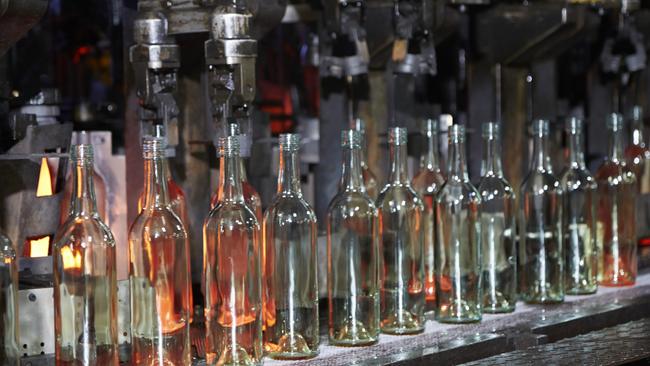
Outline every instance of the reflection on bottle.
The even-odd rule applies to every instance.
[[[501,151],[500,124],[489,122],[483,124],[484,154],[482,165],[481,180],[478,189],[482,198],[481,212],[482,276],[482,304],[484,312],[493,313],[501,313],[515,311],[516,295],[516,250],[514,236],[516,231],[515,196],[513,189],[503,175]]]
[[[423,245],[424,238],[423,225],[424,206],[421,200],[411,186],[407,172],[407,132],[405,128],[390,128],[389,133],[390,159],[391,166],[388,184],[381,191],[377,200],[379,219],[380,251],[382,255],[380,265],[381,331],[390,334],[410,334],[422,332],[424,328],[424,303],[425,299]]]
[[[69,216],[58,230],[54,240],[53,261],[54,272],[55,354],[57,365],[118,365],[117,342],[117,296],[115,242],[112,233],[99,216],[95,199],[93,172],[93,150],[92,145],[75,145],[71,152],[74,188],[71,200]]]
[[[131,303],[132,363],[146,365],[188,365],[191,361],[191,355],[189,334],[191,285],[189,267],[187,234],[180,219],[172,208],[167,184],[168,180],[165,170],[165,141],[158,138],[146,138],[143,144],[143,155],[145,163],[145,183],[143,209],[134,222],[129,232],[129,275],[131,295]]]
[[[266,295],[265,300],[265,348],[270,358],[283,359],[301,359],[315,357],[319,351],[318,285],[317,264],[317,234],[316,217],[312,209],[303,198],[300,184],[299,161],[299,136],[295,134],[281,134],[280,139],[280,170],[278,176],[277,194],[264,216],[263,232],[265,256],[264,274]]]
[[[636,282],[637,268],[636,220],[635,200],[636,196],[636,177],[626,164],[623,155],[623,118],[618,114],[613,114],[608,117],[607,127],[610,132],[609,152],[606,159],[596,173],[595,177],[598,185],[598,198],[597,217],[599,229],[599,284],[606,286],[623,286],[632,285]]]
[[[531,303],[555,303],[564,301],[564,280],[563,267],[564,257],[562,247],[562,191],[560,182],[553,174],[548,151],[549,122],[545,120],[535,120],[532,127],[534,146],[530,169],[522,184],[520,191],[520,230],[519,253],[520,296],[525,301]]]
[[[447,323],[461,323],[481,321],[481,269],[480,254],[481,244],[480,211],[481,199],[479,193],[469,180],[465,152],[465,130],[463,125],[452,125],[449,131],[449,167],[447,180],[441,188],[436,199],[436,231],[437,237],[435,257],[437,303],[436,320]]]
[[[361,172],[361,153],[360,134],[354,130],[344,130],[342,134],[343,166],[339,191],[330,204],[328,211],[327,231],[329,320],[329,344],[345,346],[358,346],[367,345],[377,342],[379,334],[379,293],[377,273],[378,257],[378,222],[377,211],[371,198],[367,195]]]

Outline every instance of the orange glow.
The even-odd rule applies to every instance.
[[[73,254],[73,252],[68,245],[61,249],[61,257],[63,262],[63,266],[64,270],[71,269],[81,269],[82,265],[82,259],[80,250]]]
[[[37,184],[36,197],[42,197],[51,196],[53,193],[52,182],[52,178],[47,159],[46,158],[42,158],[38,182]],[[39,238],[28,240],[28,252],[29,257],[45,257],[49,255],[49,250],[51,238],[50,236],[46,236]]]
[[[47,159],[43,157],[41,164],[40,173],[38,182],[36,195],[39,197],[51,196],[53,194],[52,183],[52,179]]]

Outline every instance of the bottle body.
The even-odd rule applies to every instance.
[[[392,128],[389,132],[389,141],[391,152],[391,171],[389,182],[381,191],[377,200],[379,222],[380,252],[380,296],[381,302],[380,313],[381,331],[390,334],[411,334],[423,331],[425,322],[424,311],[425,290],[424,285],[423,245],[424,236],[423,229],[423,218],[424,206],[421,200],[411,186],[406,173],[406,130],[401,128]]]
[[[265,213],[263,230],[265,257],[265,269],[264,276],[267,294],[265,308],[265,348],[270,358],[283,359],[301,359],[314,357],[318,354],[319,338],[317,254],[317,234],[316,217],[312,209],[302,197],[298,162],[299,136],[292,134],[280,135],[280,172],[278,176],[278,192],[273,202]]]
[[[516,249],[515,235],[516,231],[515,196],[513,189],[505,179],[495,176],[487,176],[482,178],[478,188],[482,199],[481,209],[482,277],[482,311],[490,313],[502,313],[514,311],[517,298]]]
[[[188,237],[180,219],[172,209],[163,159],[164,144],[161,140],[149,139],[144,142],[145,158],[145,192],[144,207],[134,222],[129,233],[129,278],[131,293],[131,309],[132,363],[148,365],[162,364],[169,365],[185,365],[191,362],[191,354],[189,337],[191,285],[188,252]]]
[[[19,334],[19,323],[18,325],[19,314],[17,294],[18,288],[18,272],[17,257],[14,249],[9,239],[0,232],[0,319],[3,325],[0,335],[0,360],[3,360],[3,365],[7,365],[16,366],[20,365]]]
[[[546,148],[548,132],[548,121],[540,120],[535,122],[533,126],[534,142],[535,147],[530,171],[522,183],[520,196],[519,253],[520,297],[525,301],[531,303],[555,303],[564,301],[564,281],[563,266],[564,258],[562,246],[562,191],[560,182],[552,173],[549,163],[550,159]]]
[[[453,125],[449,133],[449,173],[447,180],[438,193],[436,200],[436,231],[437,239],[435,257],[437,303],[436,320],[447,323],[461,323],[481,321],[481,264],[480,260],[481,240],[481,203],[480,194],[468,180],[464,148],[464,127],[459,125]]]
[[[435,266],[434,257],[436,237],[435,221],[435,208],[436,196],[440,188],[444,184],[445,180],[442,172],[438,154],[438,130],[437,121],[433,120],[426,120],[423,127],[422,132],[426,138],[428,149],[421,159],[420,166],[420,171],[413,179],[412,184],[413,188],[423,201],[424,207],[423,219],[424,241],[423,255],[424,259],[425,293],[425,312],[430,314],[436,311],[436,295]]]
[[[262,335],[262,308],[260,260],[261,254],[259,224],[255,215],[244,202],[238,168],[238,159],[239,149],[237,137],[229,137],[220,141],[221,160],[219,194],[218,204],[212,208],[204,224],[204,278],[206,337],[206,360],[209,365],[261,365],[263,356]]]
[[[73,179],[75,183],[71,203],[70,215],[58,230],[54,240],[53,258],[54,278],[55,343],[56,365],[118,365],[117,342],[117,296],[115,242],[109,228],[103,222],[98,214],[94,196],[92,173],[92,147],[88,145],[76,145],[72,151],[74,168]]]
[[[328,209],[327,226],[329,338],[330,344],[345,346],[362,346],[377,342],[379,334],[379,294],[377,264],[378,260],[377,211],[372,200],[366,193],[360,168],[360,153],[358,143],[354,141],[356,132],[350,131],[344,138],[344,161],[343,176],[339,191],[330,204]]]

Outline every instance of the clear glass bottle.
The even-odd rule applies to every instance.
[[[210,212],[204,224],[204,278],[206,337],[206,360],[209,365],[261,365],[263,356],[262,325],[261,268],[260,226],[255,215],[244,201],[239,170],[239,143],[237,135],[219,139],[220,169],[218,203]]]
[[[115,243],[112,233],[100,218],[95,200],[93,173],[93,149],[91,145],[82,144],[73,146],[71,153],[74,188],[70,205],[70,214],[66,221],[60,226],[54,239],[53,260],[54,282],[55,344],[56,365],[118,365],[117,340],[117,293]]]
[[[533,143],[533,153],[529,172],[522,183],[520,191],[519,234],[519,259],[520,293],[521,299],[529,303],[557,303],[564,301],[564,283],[563,266],[564,258],[562,246],[562,190],[560,182],[553,174],[548,151],[549,121],[545,120],[535,120],[532,125]]]
[[[463,125],[452,125],[449,130],[449,161],[448,178],[437,194],[436,201],[436,233],[437,237],[435,257],[435,266],[437,287],[436,292],[437,305],[436,320],[446,323],[467,323],[481,320],[481,265],[480,258],[481,242],[480,211],[481,199],[479,193],[469,180],[465,152],[465,130]]]
[[[394,127],[389,130],[390,163],[391,165],[388,184],[381,191],[377,200],[377,207],[379,216],[380,256],[380,289],[381,307],[380,312],[381,331],[390,334],[410,334],[422,332],[425,324],[424,309],[425,299],[424,276],[424,259],[423,255],[424,239],[423,222],[424,204],[412,187],[407,175],[407,132],[405,128]]]
[[[422,122],[421,132],[426,139],[426,152],[421,156],[420,163],[420,170],[417,175],[413,178],[412,184],[413,188],[423,201],[425,210],[423,215],[424,245],[423,253],[424,257],[425,299],[425,312],[430,314],[436,311],[435,266],[434,257],[436,237],[435,232],[435,199],[440,187],[444,184],[445,180],[441,167],[438,146],[438,121],[434,119],[427,119]]]
[[[248,180],[245,164],[245,160],[240,151],[239,164],[240,168],[239,168],[244,198],[246,203],[256,215],[260,224],[263,219],[262,202],[259,194]],[[238,123],[230,123],[228,126],[229,132],[229,136],[240,136],[240,129]],[[216,192],[211,199],[211,207],[214,207],[218,201],[218,195]]]
[[[315,357],[319,351],[318,283],[317,266],[317,220],[314,212],[304,199],[301,191],[299,167],[299,134],[280,134],[280,163],[276,196],[264,216],[263,232],[266,264],[264,275],[267,293],[265,308],[265,348],[269,356],[276,359],[301,359]]]
[[[189,219],[187,205],[187,201],[183,190],[174,179],[170,168],[169,159],[166,154],[161,162],[164,176],[166,180],[168,196],[167,204],[180,220],[183,227],[188,237],[186,244],[186,257],[189,258],[191,264],[188,224],[189,226]],[[188,304],[184,305],[190,310],[190,324],[193,320],[194,311],[193,292],[191,286],[191,277],[190,279],[190,286],[189,297],[182,295],[182,299]],[[144,207],[146,198],[146,191],[143,190],[138,201],[138,212],[141,213]],[[164,139],[162,129],[157,130],[156,138],[160,138]],[[146,176],[145,183],[146,185]]]
[[[566,124],[566,131],[569,142],[569,163],[560,176],[563,192],[563,235],[565,258],[564,268],[565,278],[565,293],[574,295],[595,293],[597,289],[597,274],[598,270],[596,236],[596,194],[597,186],[595,180],[587,168],[585,162],[583,148],[584,144],[582,135],[583,125],[582,120],[575,118],[570,118]]]
[[[486,313],[504,313],[514,311],[517,298],[516,253],[516,215],[515,194],[513,188],[505,178],[502,170],[500,127],[499,123],[489,122],[482,125],[482,134],[484,141],[484,154],[481,169],[481,178],[478,188],[482,201],[481,205],[482,283],[482,310]]]
[[[161,138],[146,138],[143,144],[143,152],[145,175],[144,200],[143,209],[132,225],[129,234],[129,274],[131,297],[131,361],[139,365],[188,365],[191,361],[189,330],[191,308],[189,306],[191,287],[188,252],[188,237],[181,221],[170,205],[170,196],[167,185],[168,179],[165,170],[165,153],[166,145]]]
[[[609,152],[607,158],[597,171],[595,176],[598,187],[597,226],[599,246],[601,251],[599,261],[599,281],[602,286],[627,286],[635,283],[637,272],[636,215],[635,209],[636,191],[636,177],[626,164],[623,154],[623,117],[618,114],[610,114],[607,121],[607,127],[610,132]]]
[[[356,130],[344,130],[342,134],[343,165],[342,174],[338,192],[329,205],[327,225],[329,338],[330,344],[345,346],[361,346],[375,343],[378,339],[380,329],[379,318],[378,255],[378,216],[374,203],[366,192],[361,171],[361,136]]]
[[[632,132],[630,144],[625,149],[625,157],[630,170],[634,173],[637,180],[638,191],[639,193],[647,191],[649,187],[644,187],[644,185],[650,184],[650,182],[644,182],[644,176],[648,174],[647,169],[648,164],[650,161],[650,150],[647,146],[644,136],[643,111],[642,106],[633,106],[631,124],[631,132]]]
[[[353,122],[353,126],[360,134],[362,150],[361,159],[361,166],[363,179],[367,194],[368,194],[371,199],[376,200],[378,193],[378,182],[376,176],[372,171],[367,164],[367,139],[365,126],[365,122],[360,118],[356,118]]]
[[[18,287],[18,272],[17,257],[11,242],[7,237],[0,233],[0,319],[2,326],[0,333],[0,360],[2,360],[2,365],[12,366],[16,366],[20,365],[19,340],[18,307],[17,295]]]

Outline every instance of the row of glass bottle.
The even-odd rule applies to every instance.
[[[376,342],[380,330],[398,335],[423,331],[425,310],[437,308],[436,318],[446,322],[480,321],[481,311],[505,312],[514,310],[516,295],[514,196],[501,171],[497,123],[483,126],[486,150],[479,192],[469,184],[464,155],[464,127],[453,125],[449,133],[450,164],[446,183],[438,165],[435,121],[426,121],[424,132],[430,145],[420,172],[413,180],[419,195],[411,188],[406,171],[406,130],[390,129],[391,174],[375,205],[365,190],[372,177],[365,171],[361,152],[362,134],[353,130],[343,132],[344,165],[339,194],[332,201],[328,215],[328,275],[330,343],[338,345],[364,345]],[[221,167],[219,191],[204,228],[205,247],[206,343],[208,363],[259,363],[264,351],[274,358],[306,358],[318,353],[318,325],[316,255],[316,218],[300,193],[297,134],[280,136],[281,156],[277,198],[262,220],[260,198],[243,178],[237,136],[220,140]],[[622,154],[622,117],[612,114],[607,126],[613,131],[609,158],[596,176],[602,181],[598,216],[595,212],[595,184],[585,167],[581,146],[581,122],[573,118],[566,127],[570,137],[571,161],[560,182],[552,176],[546,145],[548,122],[538,120],[534,125],[535,146],[531,170],[522,187],[521,227],[526,229],[520,241],[519,260],[522,299],[532,302],[561,302],[565,285],[568,293],[594,293],[600,252],[604,285],[633,284],[635,273],[634,216],[634,176],[625,169]],[[143,209],[130,232],[130,266],[133,360],[138,364],[163,361],[168,364],[189,364],[189,325],[191,302],[187,237],[180,219],[182,205],[170,206],[162,140],[150,139],[144,143],[146,180]],[[57,235],[55,259],[55,296],[57,363],[108,364],[116,362],[114,244],[110,230],[101,223],[95,207],[92,180],[92,148],[82,144],[72,150],[74,190],[70,216]],[[598,251],[594,228],[597,224],[605,240]],[[567,250],[562,254],[563,240]]]

